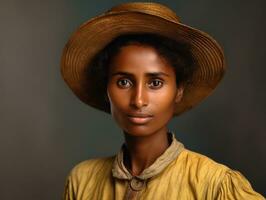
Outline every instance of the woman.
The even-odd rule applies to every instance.
[[[255,192],[247,180],[239,173],[204,156],[188,150],[184,145],[175,139],[175,135],[167,129],[167,124],[172,118],[190,109],[210,94],[219,82],[224,74],[224,58],[222,50],[215,40],[205,33],[180,23],[176,14],[167,7],[154,3],[127,3],[115,7],[104,14],[89,21],[81,26],[73,35],[66,46],[62,58],[62,74],[66,82],[77,96],[85,103],[96,108],[111,114],[124,133],[125,141],[119,153],[112,157],[87,160],[75,166],[68,177],[64,195],[64,199],[153,199],[264,199],[261,195]]]

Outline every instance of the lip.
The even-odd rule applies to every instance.
[[[130,121],[135,124],[145,124],[149,122],[153,117],[152,115],[139,113],[140,114],[132,114],[128,115],[128,117],[129,121]]]

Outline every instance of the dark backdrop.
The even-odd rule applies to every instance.
[[[65,178],[72,167],[79,162],[88,158],[111,155],[117,152],[123,140],[122,133],[112,120],[110,116],[87,106],[79,101],[67,87],[61,78],[59,69],[61,52],[64,45],[72,32],[85,20],[101,13],[116,4],[127,1],[103,0],[94,1],[84,0],[48,0],[44,1],[32,0],[0,0],[0,129],[0,200],[22,199],[29,200],[45,200],[60,199],[62,192]],[[227,61],[228,70],[225,77],[214,93],[196,108],[173,120],[169,128],[176,132],[176,136],[190,149],[206,155],[217,161],[225,164],[234,169],[241,171],[250,181],[255,189],[265,195],[266,174],[265,117],[266,87],[264,83],[266,70],[265,65],[265,37],[266,33],[265,20],[266,15],[265,10],[266,4],[264,0],[243,1],[233,0],[172,0],[158,1],[172,7],[185,23],[210,33],[224,48]]]

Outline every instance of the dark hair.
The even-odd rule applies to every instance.
[[[95,86],[95,94],[103,92],[105,95],[108,81],[109,66],[113,59],[120,51],[121,47],[129,45],[134,44],[153,47],[160,56],[161,56],[174,68],[176,76],[176,85],[184,84],[188,84],[191,78],[194,71],[195,65],[195,61],[191,53],[191,48],[189,44],[177,41],[160,35],[147,33],[141,34],[128,34],[122,35],[118,37],[113,40],[103,49],[96,55],[90,64],[88,76],[89,79],[98,80],[97,89]]]

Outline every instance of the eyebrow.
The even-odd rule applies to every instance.
[[[163,76],[167,76],[169,77],[170,75],[166,73],[162,72],[149,72],[144,74],[146,75],[144,76],[152,77]],[[111,76],[120,75],[134,76],[132,73],[120,71],[118,72],[112,73]]]

